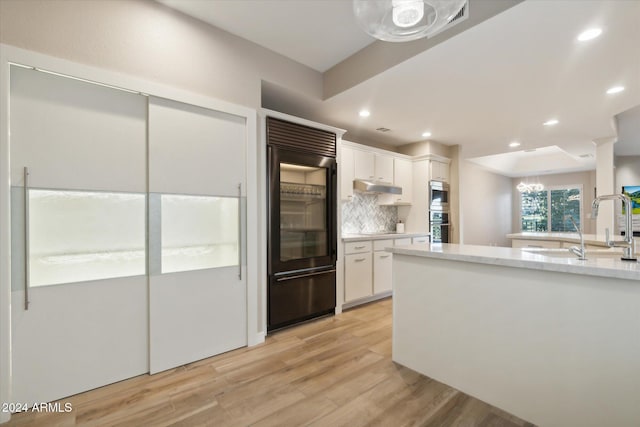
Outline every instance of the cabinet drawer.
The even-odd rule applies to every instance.
[[[395,239],[394,242],[394,246],[398,246],[411,245],[412,243],[412,239],[410,238],[402,238],[400,239]]]
[[[373,247],[375,251],[382,251],[387,247],[392,247],[393,245],[393,240],[389,239],[385,239],[383,240],[377,240],[373,241]]]
[[[372,250],[372,241],[360,241],[358,242],[349,242],[345,243],[345,254],[350,254],[368,252]]]
[[[561,242],[559,241],[534,240],[534,239],[512,239],[512,248],[561,248]]]

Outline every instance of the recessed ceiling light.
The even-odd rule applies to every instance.
[[[591,28],[579,34],[577,38],[580,41],[587,41],[593,39],[597,37],[602,33],[602,29],[598,28]]]
[[[368,117],[370,116],[370,112],[367,110],[362,110],[359,112],[359,116],[362,117]]]
[[[624,91],[625,88],[622,86],[614,86],[616,87],[612,87],[605,92],[608,94],[613,94],[618,93]]]
[[[513,142],[509,143],[509,147],[513,148],[518,147],[522,144],[521,143],[517,141],[511,141]]]
[[[422,137],[428,138],[429,137],[432,135],[431,132],[427,131],[422,133]]]
[[[557,124],[560,122],[556,119],[551,119],[543,123],[544,126],[552,126]]]

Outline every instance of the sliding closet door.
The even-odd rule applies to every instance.
[[[150,275],[150,372],[154,373],[247,345],[246,279],[243,265],[245,257],[246,167],[246,126],[244,118],[172,101],[151,97],[149,101]]]
[[[35,70],[11,67],[10,108],[12,258],[12,396],[13,402],[41,402],[53,400],[137,375],[148,371],[148,306],[146,264],[146,97]]]

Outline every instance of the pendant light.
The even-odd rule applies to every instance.
[[[393,42],[401,42],[414,40],[435,34],[442,29],[457,16],[466,4],[468,0],[353,0],[354,14],[359,25],[370,35],[381,40]]]

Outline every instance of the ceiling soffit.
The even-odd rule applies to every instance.
[[[473,27],[510,8],[522,2],[524,0],[469,0],[469,17],[432,37],[403,43],[395,43],[380,41],[372,43],[324,72],[323,77],[323,99],[328,99],[353,87],[360,83],[369,79],[435,46],[468,29]]]

